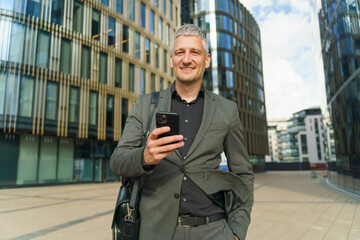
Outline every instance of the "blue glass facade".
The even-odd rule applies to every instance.
[[[255,170],[264,168],[264,157],[268,152],[265,104],[263,78],[261,45],[259,28],[255,20],[246,8],[237,0],[210,0],[191,1],[195,14],[188,16],[182,21],[188,21],[187,17],[191,17],[191,22],[199,26],[206,33],[208,41],[210,53],[212,57],[210,68],[205,73],[204,83],[205,87],[231,100],[237,102],[249,153],[252,157]],[[182,1],[187,4],[190,1]]]
[[[327,100],[331,114],[334,131],[334,135],[336,152],[336,162],[329,162],[330,178],[332,182],[349,190],[360,193],[360,78],[359,74],[360,70],[360,10],[359,1],[351,0],[342,0],[338,1],[330,0],[322,0],[322,8],[319,13],[321,37],[323,45],[322,51],[325,75]]]

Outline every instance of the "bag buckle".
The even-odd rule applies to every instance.
[[[135,212],[136,207],[132,208],[130,207],[129,203],[126,203],[127,207],[128,213],[124,218],[125,221],[129,221],[133,222],[134,221],[133,214],[134,210]]]

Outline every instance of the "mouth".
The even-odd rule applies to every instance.
[[[181,70],[186,71],[191,71],[195,69],[194,67],[180,67]]]

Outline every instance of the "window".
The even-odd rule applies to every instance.
[[[115,59],[115,87],[122,88],[122,59],[116,58]]]
[[[141,68],[140,75],[140,94],[144,94],[145,92],[145,81],[146,83],[145,78],[145,69]]]
[[[91,57],[91,51],[90,47],[84,45],[82,46],[81,59],[81,77],[83,78],[90,79]]]
[[[146,54],[146,58],[144,59],[146,59],[146,63],[150,63],[151,56],[150,53],[150,39],[148,38],[146,38],[145,45]]]
[[[176,5],[175,9],[175,13],[176,25],[178,25],[178,8]]]
[[[155,44],[155,53],[156,63],[156,67],[159,68],[159,45],[157,44]]]
[[[69,108],[69,122],[74,123],[78,123],[79,121],[79,101],[80,99],[79,88],[75,87],[71,87],[70,89]]]
[[[21,91],[20,96],[20,100],[19,98],[20,104],[19,115],[23,117],[32,117],[32,111],[34,91],[34,79],[32,78],[26,77],[22,77],[21,81],[21,85],[20,87]]]
[[[114,126],[114,96],[110,95],[107,95],[107,102],[106,119],[106,127],[109,128],[113,128]]]
[[[151,10],[150,23],[150,33],[153,34],[154,34],[155,30],[155,14],[153,10]]]
[[[41,0],[28,0],[27,3],[26,14],[29,15],[39,18],[40,17],[41,7]]]
[[[127,25],[123,25],[123,36],[122,43],[123,43],[122,47],[122,51],[128,53],[129,51],[129,27]]]
[[[172,7],[173,9],[173,4],[172,0],[170,0],[169,5],[169,15],[171,22],[173,19],[173,12]]]
[[[66,39],[62,39],[61,44],[61,48],[60,67],[60,71],[64,73],[69,74],[71,73],[71,41]]]
[[[170,30],[170,26],[168,23],[167,26],[166,41],[167,45],[170,45],[170,33],[171,35]]]
[[[107,65],[108,57],[106,53],[100,52],[100,56],[99,73],[99,82],[107,84]]]
[[[164,88],[164,78],[162,77],[160,77],[160,90],[163,90]]]
[[[168,0],[163,0],[163,12],[166,16],[166,1]]]
[[[81,33],[82,33],[83,23],[83,3],[78,0],[76,0],[74,1],[73,18],[73,31],[75,31]]]
[[[154,6],[156,7],[160,6],[158,4],[158,0],[154,0]]]
[[[141,26],[142,28],[146,28],[146,7],[144,3],[141,3]]]
[[[164,63],[164,72],[167,72],[167,61],[168,63],[167,56],[167,50],[164,49],[163,61]]]
[[[134,92],[135,88],[135,68],[134,64],[130,63],[129,64],[129,78],[128,87],[128,91]]]
[[[121,14],[123,14],[123,0],[116,0],[116,11],[120,13]]]
[[[58,84],[53,82],[48,82],[47,84],[46,103],[45,119],[51,120],[55,120],[57,119],[58,105]]]
[[[13,23],[12,26],[10,42],[9,60],[14,62],[21,63],[23,62],[23,58],[25,38],[25,26],[21,24]]]
[[[107,6],[109,5],[109,0],[101,0],[101,3]]]
[[[5,101],[5,97],[6,81],[6,74],[0,72],[0,115],[4,114],[4,112],[5,106],[4,108]]]
[[[121,119],[122,130],[123,132],[126,122],[126,120],[128,116],[128,99],[124,98],[122,98],[122,104]]]
[[[160,16],[159,21],[159,39],[162,40],[163,40],[163,20]]]
[[[40,146],[39,157],[38,182],[40,183],[44,183],[55,182],[56,180],[56,169],[57,147],[57,138],[55,137],[45,136],[41,136]]]
[[[133,21],[135,21],[135,0],[129,0],[129,19]]]
[[[135,58],[141,59],[140,58],[140,52],[141,54],[140,50],[141,52],[140,47],[140,34],[139,32],[135,32]]]
[[[64,24],[63,23],[63,17],[64,1],[62,0],[52,0],[52,6],[51,19],[52,23],[60,25]]]
[[[109,17],[108,24],[108,45],[114,45],[115,43],[116,30],[116,26],[115,19],[111,17]]]
[[[39,30],[38,36],[36,54],[36,65],[37,67],[48,68],[49,58],[50,38],[50,34],[46,32],[40,31]]]
[[[100,39],[100,11],[92,9],[92,38],[98,40]]]
[[[97,122],[97,118],[98,98],[98,93],[93,91],[90,91],[89,104],[89,125],[94,126],[96,126]]]
[[[151,91],[155,91],[156,77],[157,76],[153,73],[151,73]]]

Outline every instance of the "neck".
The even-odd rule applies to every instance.
[[[181,99],[185,100],[188,102],[195,100],[200,90],[202,82],[201,80],[199,81],[188,83],[189,84],[176,80],[175,83],[175,88]]]

